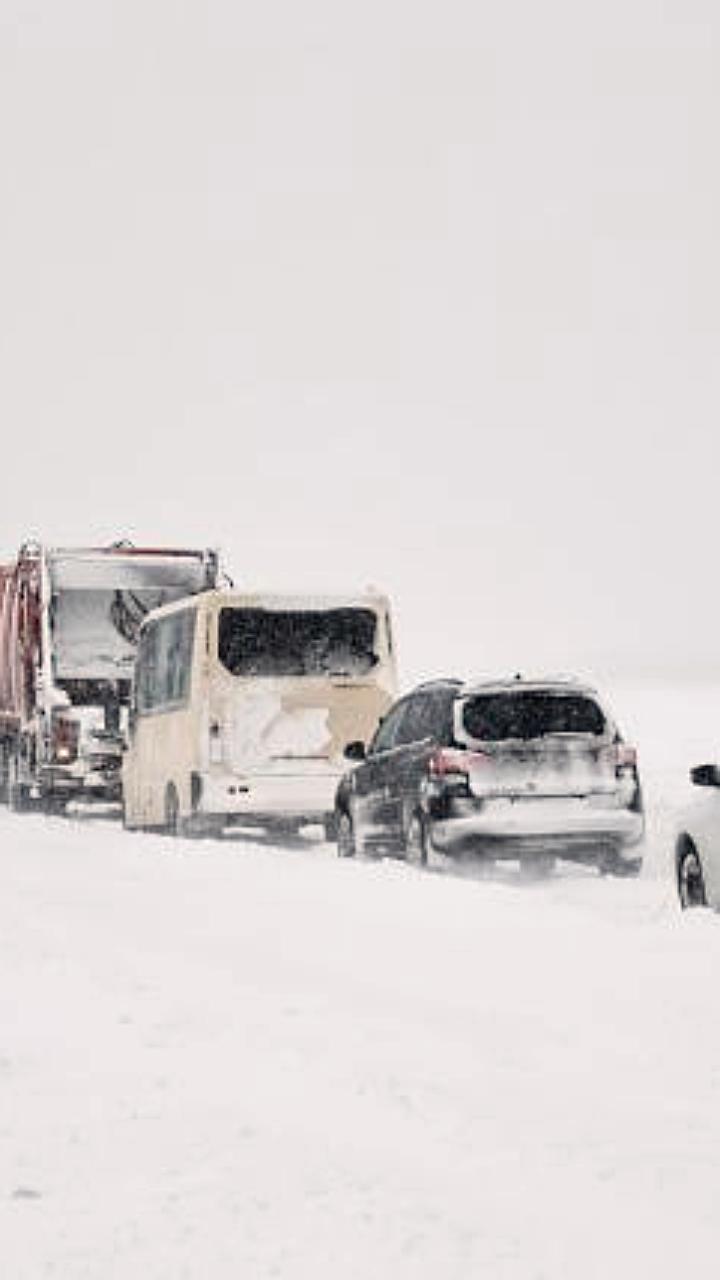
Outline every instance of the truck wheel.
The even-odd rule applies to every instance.
[[[45,792],[41,798],[41,808],[44,813],[49,816],[65,816],[67,807],[67,797],[53,792]]]
[[[7,787],[9,808],[16,812],[27,812],[32,808],[29,787],[25,784],[19,781],[20,766],[18,756],[14,753],[8,760],[8,782]]]
[[[28,788],[23,784],[14,782],[9,785],[9,806],[12,811],[20,813],[29,811],[31,807],[31,802]]]

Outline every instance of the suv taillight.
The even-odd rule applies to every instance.
[[[618,794],[620,803],[626,808],[642,810],[642,799],[637,764],[637,751],[635,747],[619,742],[613,744],[609,749],[609,758],[614,770],[618,786]]]
[[[430,779],[454,791],[462,790],[469,794],[469,776],[471,764],[487,764],[488,758],[484,753],[467,751],[455,748],[439,747],[433,753],[429,761],[429,771]]]
[[[635,747],[627,745],[623,743],[617,743],[615,749],[616,753],[615,762],[617,769],[628,768],[637,768],[637,751]]]

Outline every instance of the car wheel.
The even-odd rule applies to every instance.
[[[323,821],[324,835],[325,842],[332,843],[337,840],[337,820],[335,814],[326,814]]]
[[[628,878],[637,877],[641,872],[643,864],[642,856],[631,858],[623,858],[616,848],[603,849],[598,856],[597,867],[600,876],[612,876],[616,878]]]
[[[356,853],[355,833],[352,820],[350,816],[347,812],[343,812],[338,815],[336,826],[336,832],[337,854],[341,857],[354,857]]]
[[[520,859],[520,868],[522,876],[528,880],[535,879],[541,879],[549,875],[555,870],[556,862],[556,856],[551,853],[536,853],[534,854],[521,854]]]
[[[405,836],[405,854],[406,860],[417,865],[424,866],[428,864],[428,840],[426,824],[421,814],[416,812],[410,817]]]
[[[617,878],[633,878],[639,876],[642,870],[643,862],[642,858],[638,858],[625,860],[619,858],[616,862],[610,869],[609,874]]]
[[[707,899],[704,878],[701,861],[693,845],[687,845],[682,851],[678,860],[678,888],[681,906],[684,909],[707,906]]]

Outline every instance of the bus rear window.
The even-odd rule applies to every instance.
[[[345,676],[354,677],[366,675],[379,661],[374,647],[378,619],[372,610],[360,608],[340,608],[328,610],[281,611],[258,608],[222,608],[219,618],[218,657],[223,666],[233,675],[247,677]]]

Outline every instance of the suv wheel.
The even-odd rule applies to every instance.
[[[350,816],[347,812],[343,812],[338,815],[336,826],[336,832],[337,852],[339,857],[353,857],[356,853],[356,847],[354,830],[352,820]]]
[[[416,812],[411,817],[408,824],[405,837],[405,852],[406,860],[417,865],[426,866],[428,861],[428,841],[426,824],[421,814]]]
[[[707,906],[707,900],[702,865],[694,846],[688,845],[682,851],[678,860],[678,888],[681,906],[684,909]]]
[[[528,880],[541,879],[549,875],[555,870],[556,862],[556,854],[549,853],[520,854],[520,868],[522,876]]]

